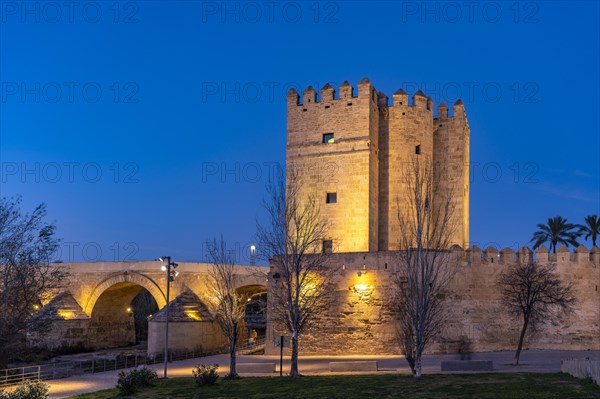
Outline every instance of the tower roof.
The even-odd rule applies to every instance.
[[[419,89],[414,95],[415,96],[420,96],[425,98],[426,97],[424,93]]]
[[[33,314],[29,320],[30,322],[34,322],[42,320],[61,320],[84,319],[90,318],[85,314],[80,306],[70,293],[65,292],[58,295],[54,298],[37,312]]]
[[[406,91],[405,91],[401,88],[400,88],[393,94],[396,95],[403,95],[407,94]]]
[[[441,108],[448,108],[448,107],[444,101],[441,101],[439,105],[438,104],[438,109]]]
[[[153,315],[149,321],[166,322],[166,308],[168,305],[169,311],[169,321],[194,321],[213,320],[212,316],[204,303],[200,300],[196,294],[189,290],[185,290],[173,300],[165,307]]]
[[[463,105],[463,103],[461,99],[459,99],[453,104],[456,105]]]
[[[366,77],[365,77],[358,83],[361,84],[370,84],[370,82],[368,78]]]
[[[346,80],[338,87],[342,87],[351,86],[349,82]]]

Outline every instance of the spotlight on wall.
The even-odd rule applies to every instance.
[[[368,287],[366,284],[355,284],[354,286],[355,290],[359,292],[363,292],[367,291]]]

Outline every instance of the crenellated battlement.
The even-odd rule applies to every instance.
[[[561,245],[553,254],[546,248],[482,248],[471,246],[469,238],[470,148],[470,130],[463,101],[437,104],[421,90],[409,94],[401,87],[390,96],[377,90],[366,77],[354,86],[345,80],[339,87],[329,83],[320,88],[291,89],[288,93],[286,163],[306,172],[299,196],[316,195],[323,218],[328,221],[328,235],[322,242],[324,252],[332,251],[327,264],[338,272],[333,275],[337,298],[321,319],[322,323],[302,338],[309,348],[320,353],[390,353],[389,343],[396,338],[396,323],[392,316],[393,276],[398,274],[400,247],[398,240],[401,230],[398,214],[413,205],[406,201],[406,175],[403,171],[409,161],[419,159],[432,161],[434,180],[440,184],[431,202],[433,209],[444,206],[444,199],[451,197],[453,205],[451,247],[445,251],[455,274],[448,287],[447,323],[436,344],[441,352],[468,338],[477,352],[512,349],[517,331],[503,309],[498,278],[505,271],[527,262],[543,265],[553,263],[561,279],[574,287],[578,303],[574,314],[560,330],[553,326],[540,334],[541,339],[526,346],[547,349],[581,349],[600,348],[598,329],[600,322],[600,249],[581,246],[571,249]]]
[[[558,266],[563,265],[579,266],[600,267],[600,249],[594,246],[591,250],[582,245],[576,248],[571,252],[566,246],[561,245],[556,252],[551,254],[545,246],[541,246],[534,251],[527,247],[520,247],[517,252],[510,248],[505,248],[499,251],[493,247],[488,247],[483,250],[476,246],[473,246],[466,250],[464,250],[458,246],[454,246],[451,250],[455,258],[462,258],[465,262],[465,266],[482,266],[513,265],[531,262],[538,264],[543,264],[554,263]]]
[[[352,101],[363,100],[367,100],[376,104],[378,108],[382,110],[391,107],[409,107],[428,110],[433,113],[434,107],[434,103],[431,97],[419,90],[412,95],[409,102],[409,95],[401,88],[392,95],[392,103],[389,102],[389,98],[383,91],[377,91],[368,78],[363,78],[358,84],[357,90],[346,80],[336,89],[332,84],[327,83],[318,91],[310,85],[303,91],[301,97],[295,88],[290,88],[287,95],[288,106],[321,106],[327,108],[333,107],[335,105],[350,106],[355,105]],[[438,107],[438,118],[443,119],[451,118],[457,114],[464,114],[464,106],[460,98],[454,105],[452,115],[449,115],[448,108],[443,101]]]
[[[500,250],[492,246],[482,249],[474,245],[466,250],[455,244],[448,251],[450,255],[450,264],[462,269],[467,274],[472,271],[489,269],[499,273],[505,267],[513,267],[517,265],[532,262],[540,265],[555,264],[558,270],[566,273],[570,270],[596,269],[600,267],[600,248],[594,247],[590,250],[582,245],[576,248],[571,252],[566,246],[560,246],[555,254],[550,254],[547,248],[543,246],[534,251],[527,247],[522,247],[515,251],[510,248],[504,248]],[[333,257],[335,263],[343,265],[342,271],[356,271],[360,270],[371,271],[379,270],[394,273],[399,251],[384,251],[373,253],[369,252],[359,253],[335,253]]]
[[[431,351],[456,353],[458,343],[467,338],[475,352],[509,350],[514,347],[519,332],[518,327],[507,311],[502,296],[502,287],[497,283],[502,273],[515,268],[517,264],[532,261],[543,266],[551,262],[556,265],[556,272],[562,281],[572,287],[576,302],[571,313],[561,315],[560,320],[542,327],[538,334],[526,336],[526,347],[533,349],[578,350],[600,349],[600,337],[598,333],[600,301],[600,248],[594,247],[590,250],[583,245],[571,250],[563,246],[558,248],[555,254],[549,254],[548,248],[540,247],[534,251],[524,246],[516,250],[509,248],[500,249],[489,247],[484,249],[474,246],[466,250],[457,245],[447,250],[453,275],[444,292],[444,328],[434,340]],[[347,341],[353,342],[354,353],[389,353],[389,342],[394,336],[398,322],[392,317],[395,304],[391,299],[397,291],[394,281],[400,268],[399,251],[382,251],[378,252],[331,253],[327,263],[337,271],[332,277],[337,298],[325,314],[319,316],[320,324],[302,339],[309,342],[311,351],[348,354]],[[341,345],[339,338],[343,333],[346,338]]]
[[[432,98],[420,90],[410,94],[401,88],[390,97],[382,91],[378,91],[368,78],[364,78],[354,86],[346,80],[337,87],[329,82],[319,88],[315,84],[302,89],[291,88],[287,95],[287,163],[310,172],[305,187],[317,191],[324,202],[330,193],[336,193],[336,203],[325,202],[323,213],[330,223],[329,233],[335,249],[341,252],[386,251],[399,249],[395,240],[400,228],[397,217],[399,206],[397,199],[403,191],[404,177],[401,171],[406,160],[416,156],[432,160],[437,181],[444,181],[440,196],[450,193],[455,196],[456,208],[452,223],[457,226],[451,242],[466,247],[468,242],[468,196],[469,130],[463,103],[459,100],[450,108],[443,103],[437,107]],[[316,169],[327,170],[328,176],[319,176],[311,172]],[[434,207],[440,203],[434,199]]]

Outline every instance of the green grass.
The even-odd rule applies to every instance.
[[[178,378],[158,381],[155,386],[141,390],[130,398],[278,398],[339,398],[348,399],[357,398],[366,399],[389,398],[479,398],[483,399],[492,398],[561,399],[600,398],[600,388],[589,381],[579,380],[565,374],[508,373],[495,374],[427,375],[419,380],[414,380],[411,376],[401,375],[356,375],[334,376],[308,376],[296,379],[273,377],[251,377],[231,381],[219,380],[215,386],[197,387],[192,378]],[[121,398],[115,388],[72,397],[80,399],[100,399]]]

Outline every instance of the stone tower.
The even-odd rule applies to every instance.
[[[399,249],[395,238],[399,232],[398,203],[402,189],[402,168],[416,156],[433,159],[434,173],[443,186],[443,192],[452,195],[454,206],[453,220],[454,230],[452,242],[464,248],[468,247],[469,177],[469,128],[462,102],[456,101],[452,118],[448,113],[448,107],[443,103],[438,106],[438,117],[434,118],[433,101],[419,90],[409,103],[408,94],[401,89],[393,94],[393,105],[388,105],[388,97],[375,89],[368,79],[364,78],[358,83],[358,94],[347,81],[339,86],[339,97],[329,83],[320,90],[320,96],[311,86],[304,90],[301,101],[298,93],[292,88],[287,95],[287,148],[286,161],[289,169],[294,167],[302,175],[301,196],[314,195],[320,203],[321,214],[328,220],[330,239],[324,243],[324,251],[331,247],[334,252],[372,252]]]

